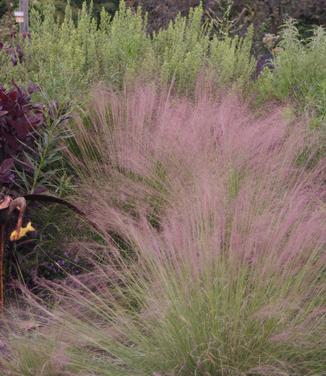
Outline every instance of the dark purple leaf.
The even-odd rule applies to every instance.
[[[28,88],[28,93],[31,94],[36,93],[34,92],[39,92],[40,90],[40,89],[39,85],[33,83],[29,83]]]
[[[31,101],[31,93],[38,89],[37,85],[30,84],[27,92],[13,81],[13,86],[10,90],[6,90],[0,85],[0,184],[11,185],[14,178],[13,169],[14,161],[24,149],[24,145],[32,146],[33,143],[35,130],[41,126],[44,122],[44,106]],[[32,167],[28,166],[24,166],[26,173],[32,171]]]
[[[4,160],[0,165],[0,173],[4,173],[4,172],[13,168],[14,164],[14,159],[12,158],[8,158]]]
[[[39,187],[38,185],[34,191],[34,194],[42,194],[46,192],[47,192],[47,188],[41,185],[39,185]]]

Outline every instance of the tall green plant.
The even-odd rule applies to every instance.
[[[146,19],[143,20],[140,8],[134,13],[126,5],[122,0],[118,11],[112,21],[110,21],[107,13],[103,10],[101,14],[100,35],[100,58],[102,62],[104,77],[111,83],[121,85],[126,74],[133,75],[145,68],[143,65],[143,60],[151,46],[151,41],[145,30],[146,28]]]
[[[193,85],[201,69],[204,69],[208,55],[209,45],[209,38],[207,30],[204,29],[202,23],[203,10],[201,6],[191,10],[189,16],[186,18],[179,15],[176,20],[171,22],[167,30],[161,30],[154,36],[153,41],[154,50],[160,67],[160,74],[163,81],[168,82],[174,79],[181,90]]]
[[[288,20],[285,24],[281,34],[281,40],[277,48],[273,50],[274,57],[273,61],[274,67],[273,71],[265,70],[257,82],[257,88],[261,99],[265,100],[273,98],[283,101],[292,100],[301,111],[308,111],[322,120],[326,119],[326,55],[326,30],[322,27],[315,28],[313,36],[306,42],[301,39],[296,23],[292,20]]]
[[[85,92],[92,78],[96,73],[96,56],[94,49],[96,34],[96,25],[85,4],[79,15],[77,25],[73,23],[71,8],[69,4],[67,5],[65,17],[62,23],[57,20],[55,14],[55,7],[49,4],[44,7],[42,13],[35,11],[32,14],[32,38],[28,45],[25,46],[27,57],[26,68],[28,76],[43,87],[50,98],[56,99],[63,103],[73,100]]]
[[[50,2],[44,3],[39,10],[33,9],[31,13],[31,39],[24,42],[24,60],[15,67],[9,65],[7,59],[2,52],[0,57],[7,69],[0,73],[0,81],[7,82],[14,78],[20,83],[31,81],[39,84],[49,97],[63,103],[80,103],[92,84],[103,81],[114,87],[122,87],[124,79],[137,76],[148,77],[154,80],[158,79],[165,84],[170,84],[172,80],[179,91],[188,91],[193,89],[199,73],[210,68],[221,86],[229,86],[232,80],[236,80],[239,87],[249,82],[254,63],[250,56],[252,33],[252,28],[244,39],[221,34],[221,38],[211,38],[212,22],[203,23],[203,6],[192,9],[187,17],[178,16],[176,20],[170,24],[167,30],[161,30],[152,36],[146,34],[147,18],[139,9],[134,12],[122,1],[119,8],[113,19],[105,9],[102,10],[99,25],[93,15],[92,2],[88,7],[85,1],[76,21],[68,2],[63,21],[57,16],[55,6]]]
[[[251,25],[245,37],[233,36],[225,35],[222,39],[217,36],[214,36],[210,46],[210,55],[209,64],[220,87],[231,86],[236,86],[239,90],[249,86],[256,65],[255,60],[252,55],[252,47],[254,30]]]

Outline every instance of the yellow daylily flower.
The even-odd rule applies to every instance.
[[[31,222],[29,222],[26,227],[22,227],[18,230],[19,231],[15,230],[11,233],[10,238],[11,241],[15,241],[19,240],[23,237],[27,235],[29,232],[33,232],[36,231],[34,227],[33,227]]]

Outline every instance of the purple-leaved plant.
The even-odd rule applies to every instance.
[[[44,120],[44,110],[42,105],[31,101],[31,94],[38,90],[37,86],[33,84],[29,85],[27,91],[15,84],[14,83],[12,88],[7,90],[2,86],[0,86],[0,183],[9,186],[13,183],[14,179],[13,169],[15,161],[25,145],[31,144],[35,132],[42,124]]]

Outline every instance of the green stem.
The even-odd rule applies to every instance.
[[[42,170],[44,166],[44,161],[48,152],[48,143],[49,142],[45,143],[45,147],[40,156],[40,160],[37,168],[34,174],[33,178],[33,182],[31,190],[31,193],[35,193],[34,192],[38,183],[39,177],[41,174]]]

